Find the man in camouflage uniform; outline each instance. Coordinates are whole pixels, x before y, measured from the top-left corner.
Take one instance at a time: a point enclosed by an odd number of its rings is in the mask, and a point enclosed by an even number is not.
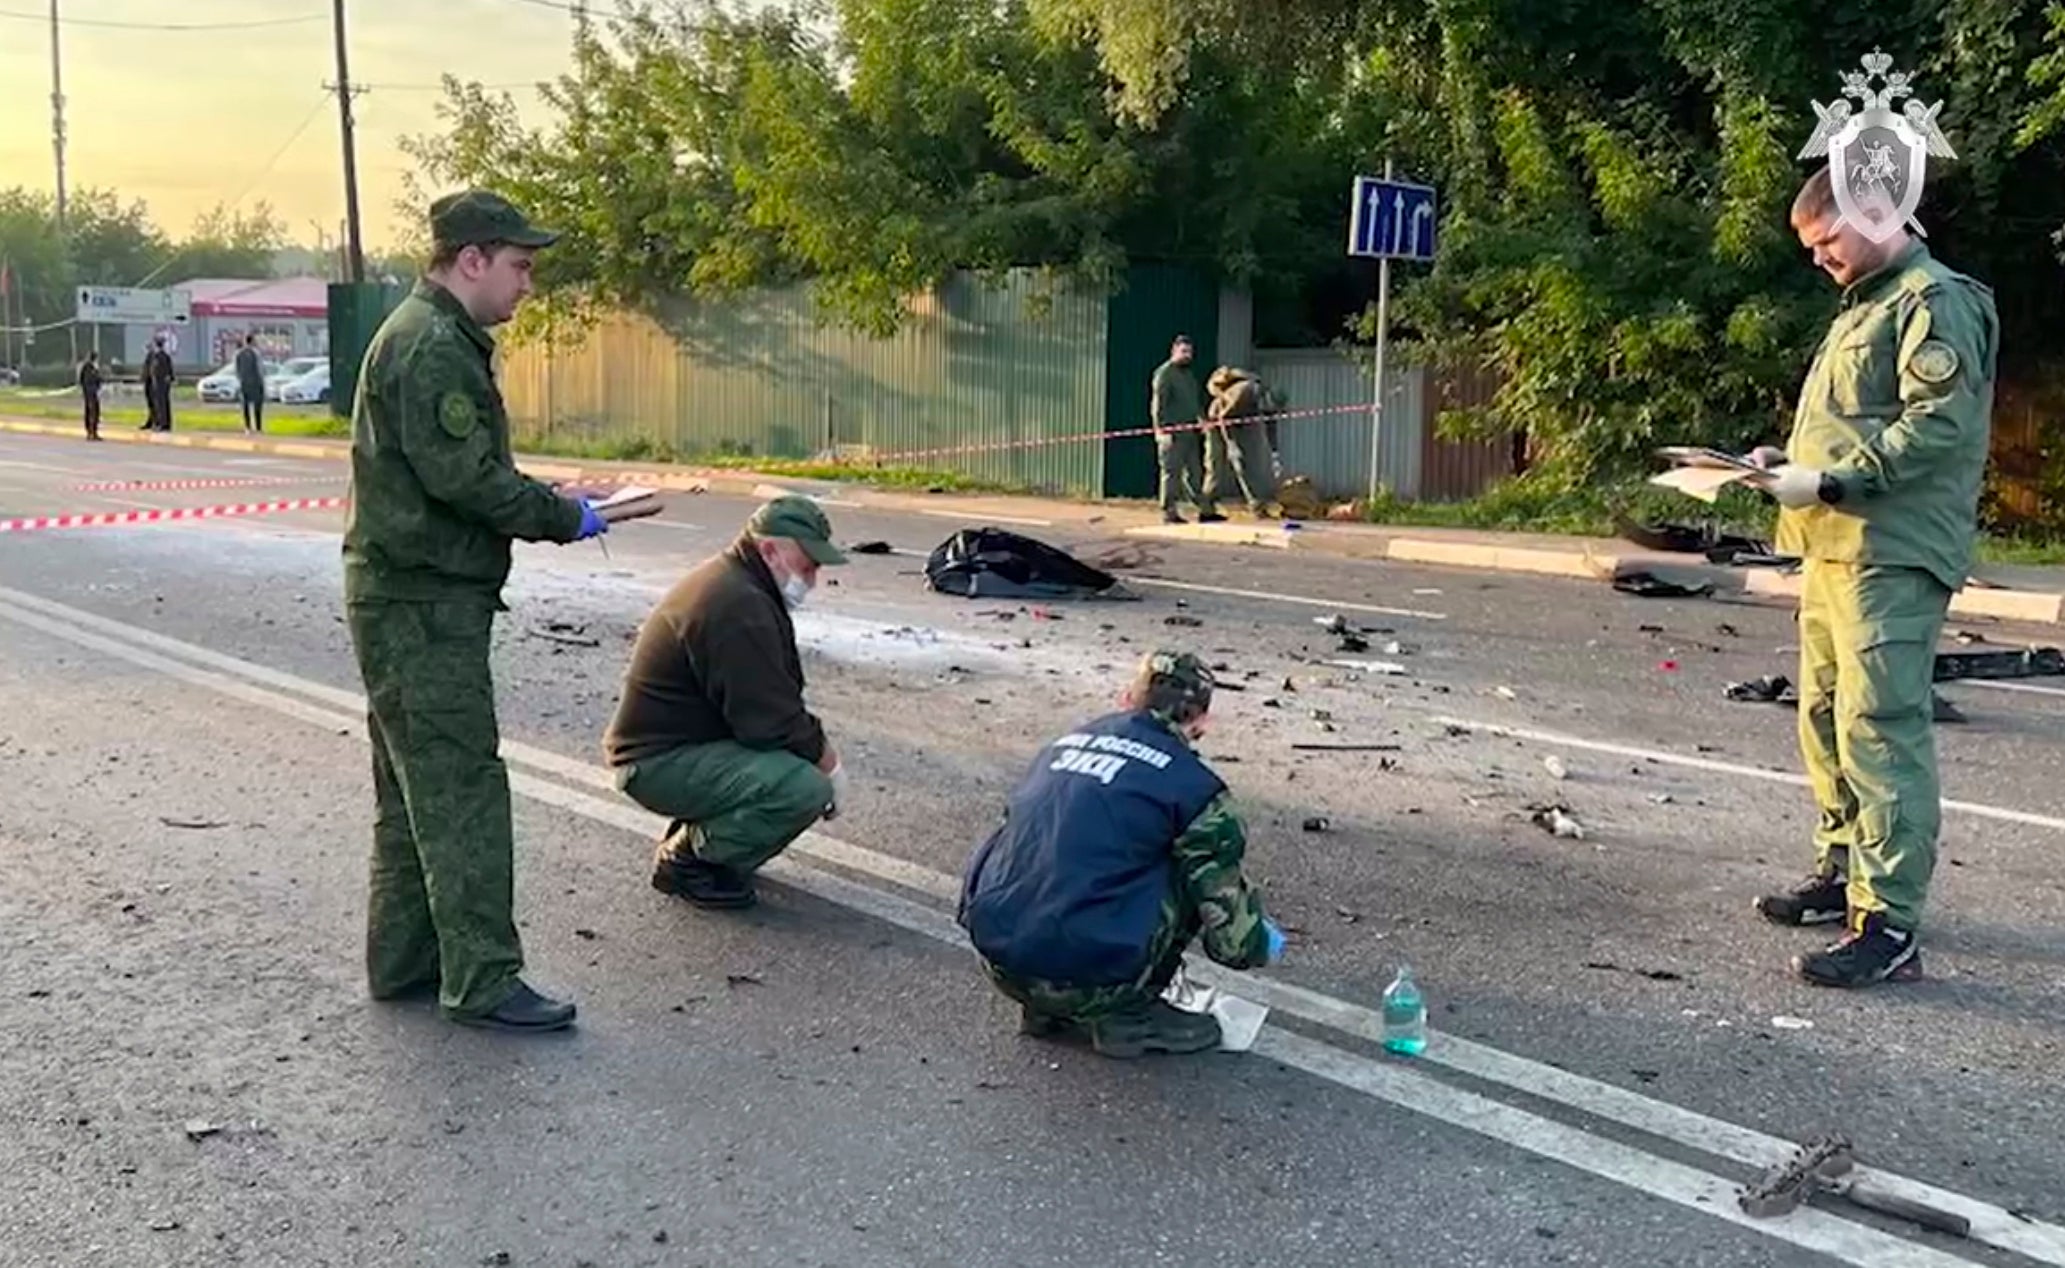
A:
[[[1245,832],[1228,790],[1191,747],[1205,730],[1214,683],[1211,672],[1191,654],[1164,650],[1147,655],[1120,708],[1045,746],[1012,796],[1002,822],[968,863],[958,915],[995,986],[1022,1006],[1022,1032],[1044,1037],[1083,1032],[1105,1056],[1135,1057],[1150,1051],[1189,1053],[1215,1048],[1221,1039],[1215,1018],[1178,1010],[1161,998],[1194,938],[1217,963],[1238,969],[1260,966],[1280,959],[1285,939],[1242,874]]]
[[[574,1021],[575,1007],[540,996],[519,977],[524,960],[513,916],[513,835],[508,778],[501,759],[490,669],[491,628],[511,564],[511,539],[573,542],[606,530],[594,508],[519,473],[513,463],[508,419],[493,379],[491,326],[507,321],[530,290],[533,254],[556,239],[494,193],[470,191],[441,198],[429,210],[434,252],[424,278],[382,324],[366,352],[354,402],[350,505],[343,546],[348,624],[368,698],[376,808],[366,955],[370,992],[381,1000],[435,991],[446,1016],[465,1024],[520,1031],[558,1030]]]
[[[1207,438],[1223,444],[1217,434],[1199,429],[1196,425],[1204,418],[1204,403],[1192,366],[1194,347],[1188,336],[1180,335],[1172,343],[1170,358],[1155,370],[1151,386],[1151,424],[1155,434],[1159,475],[1159,495],[1165,523],[1184,523],[1177,506],[1180,492],[1187,487],[1199,513],[1199,523],[1221,522],[1226,518],[1216,511],[1214,484],[1207,478],[1205,457]]]
[[[1849,987],[1920,975],[1916,936],[1934,865],[1942,809],[1931,718],[1934,656],[1950,599],[1967,578],[1973,559],[1998,349],[1998,318],[1990,289],[1940,263],[1904,230],[1876,245],[1841,217],[1826,167],[1801,189],[1790,218],[1802,243],[1843,290],[1841,307],[1804,382],[1787,450],[1755,453],[1768,473],[1755,480],[1782,504],[1777,549],[1803,558],[1799,724],[1801,749],[1819,812],[1815,872],[1796,888],[1756,900],[1763,916],[1785,926],[1845,921],[1846,935],[1823,952],[1795,958],[1795,970],[1811,983]]]
[[[1277,422],[1273,417],[1255,418],[1273,413],[1277,406],[1260,379],[1249,371],[1222,365],[1211,375],[1206,387],[1211,398],[1206,417],[1217,425],[1208,432],[1220,441],[1209,450],[1206,481],[1215,496],[1224,489],[1228,465],[1251,513],[1260,518],[1273,518],[1275,455],[1277,451]]]

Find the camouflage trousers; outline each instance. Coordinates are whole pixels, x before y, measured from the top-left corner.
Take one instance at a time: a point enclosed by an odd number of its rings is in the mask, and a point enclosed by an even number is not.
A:
[[[382,999],[436,983],[446,1014],[478,1017],[505,1002],[524,964],[513,913],[513,829],[508,775],[500,758],[489,656],[494,607],[485,600],[348,603],[348,623],[367,695],[376,807],[365,960],[371,994]]]
[[[1214,498],[1224,497],[1237,490],[1251,511],[1260,512],[1275,498],[1275,487],[1272,452],[1262,423],[1234,420],[1205,433],[1218,442],[1208,446],[1206,480]]]
[[[745,872],[757,870],[821,818],[834,795],[830,779],[813,764],[785,750],[753,750],[728,740],[677,748],[620,768],[616,775],[617,788],[646,809],[700,828],[696,857]]]
[[[1183,955],[1200,930],[1200,918],[1195,908],[1174,889],[1163,900],[1160,917],[1151,937],[1145,966],[1132,982],[1092,987],[1068,986],[1012,975],[985,959],[981,961],[991,981],[1004,994],[1035,1013],[1065,1021],[1088,1022],[1128,1008],[1148,1004],[1162,995],[1182,962]]]

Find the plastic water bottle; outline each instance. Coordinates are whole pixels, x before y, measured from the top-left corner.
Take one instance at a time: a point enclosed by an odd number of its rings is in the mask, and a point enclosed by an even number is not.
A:
[[[1382,997],[1383,1047],[1391,1053],[1407,1056],[1415,1056],[1423,1052],[1427,1043],[1425,1005],[1409,965],[1402,965]]]

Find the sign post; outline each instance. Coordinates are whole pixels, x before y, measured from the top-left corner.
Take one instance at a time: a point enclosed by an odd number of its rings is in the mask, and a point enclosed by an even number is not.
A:
[[[1348,252],[1351,256],[1374,257],[1379,261],[1379,271],[1373,383],[1372,426],[1368,495],[1372,503],[1378,494],[1383,431],[1384,392],[1389,313],[1390,267],[1394,259],[1428,262],[1434,260],[1436,243],[1436,199],[1433,187],[1393,180],[1393,162],[1386,158],[1382,178],[1356,177],[1352,192]]]

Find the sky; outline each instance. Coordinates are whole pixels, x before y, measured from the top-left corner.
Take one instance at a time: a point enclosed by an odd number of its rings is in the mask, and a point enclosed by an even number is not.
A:
[[[321,89],[336,76],[329,0],[60,0],[69,187],[114,189],[125,201],[142,198],[160,227],[177,237],[216,202],[269,203],[295,242],[314,246],[318,222],[333,245],[345,212],[336,96]],[[572,17],[552,0],[346,0],[351,78],[372,90],[354,100],[363,235],[368,252],[393,244],[400,231],[393,209],[410,162],[396,147],[403,136],[436,130],[437,81],[444,72],[488,84],[529,84],[558,75],[568,64]],[[0,0],[0,187],[54,188],[51,140],[49,0]],[[190,25],[302,18],[313,20],[254,29],[182,31],[102,28],[91,22]],[[511,92],[529,120],[538,120],[535,91],[521,86]],[[590,5],[599,16],[612,10],[608,0]]]

